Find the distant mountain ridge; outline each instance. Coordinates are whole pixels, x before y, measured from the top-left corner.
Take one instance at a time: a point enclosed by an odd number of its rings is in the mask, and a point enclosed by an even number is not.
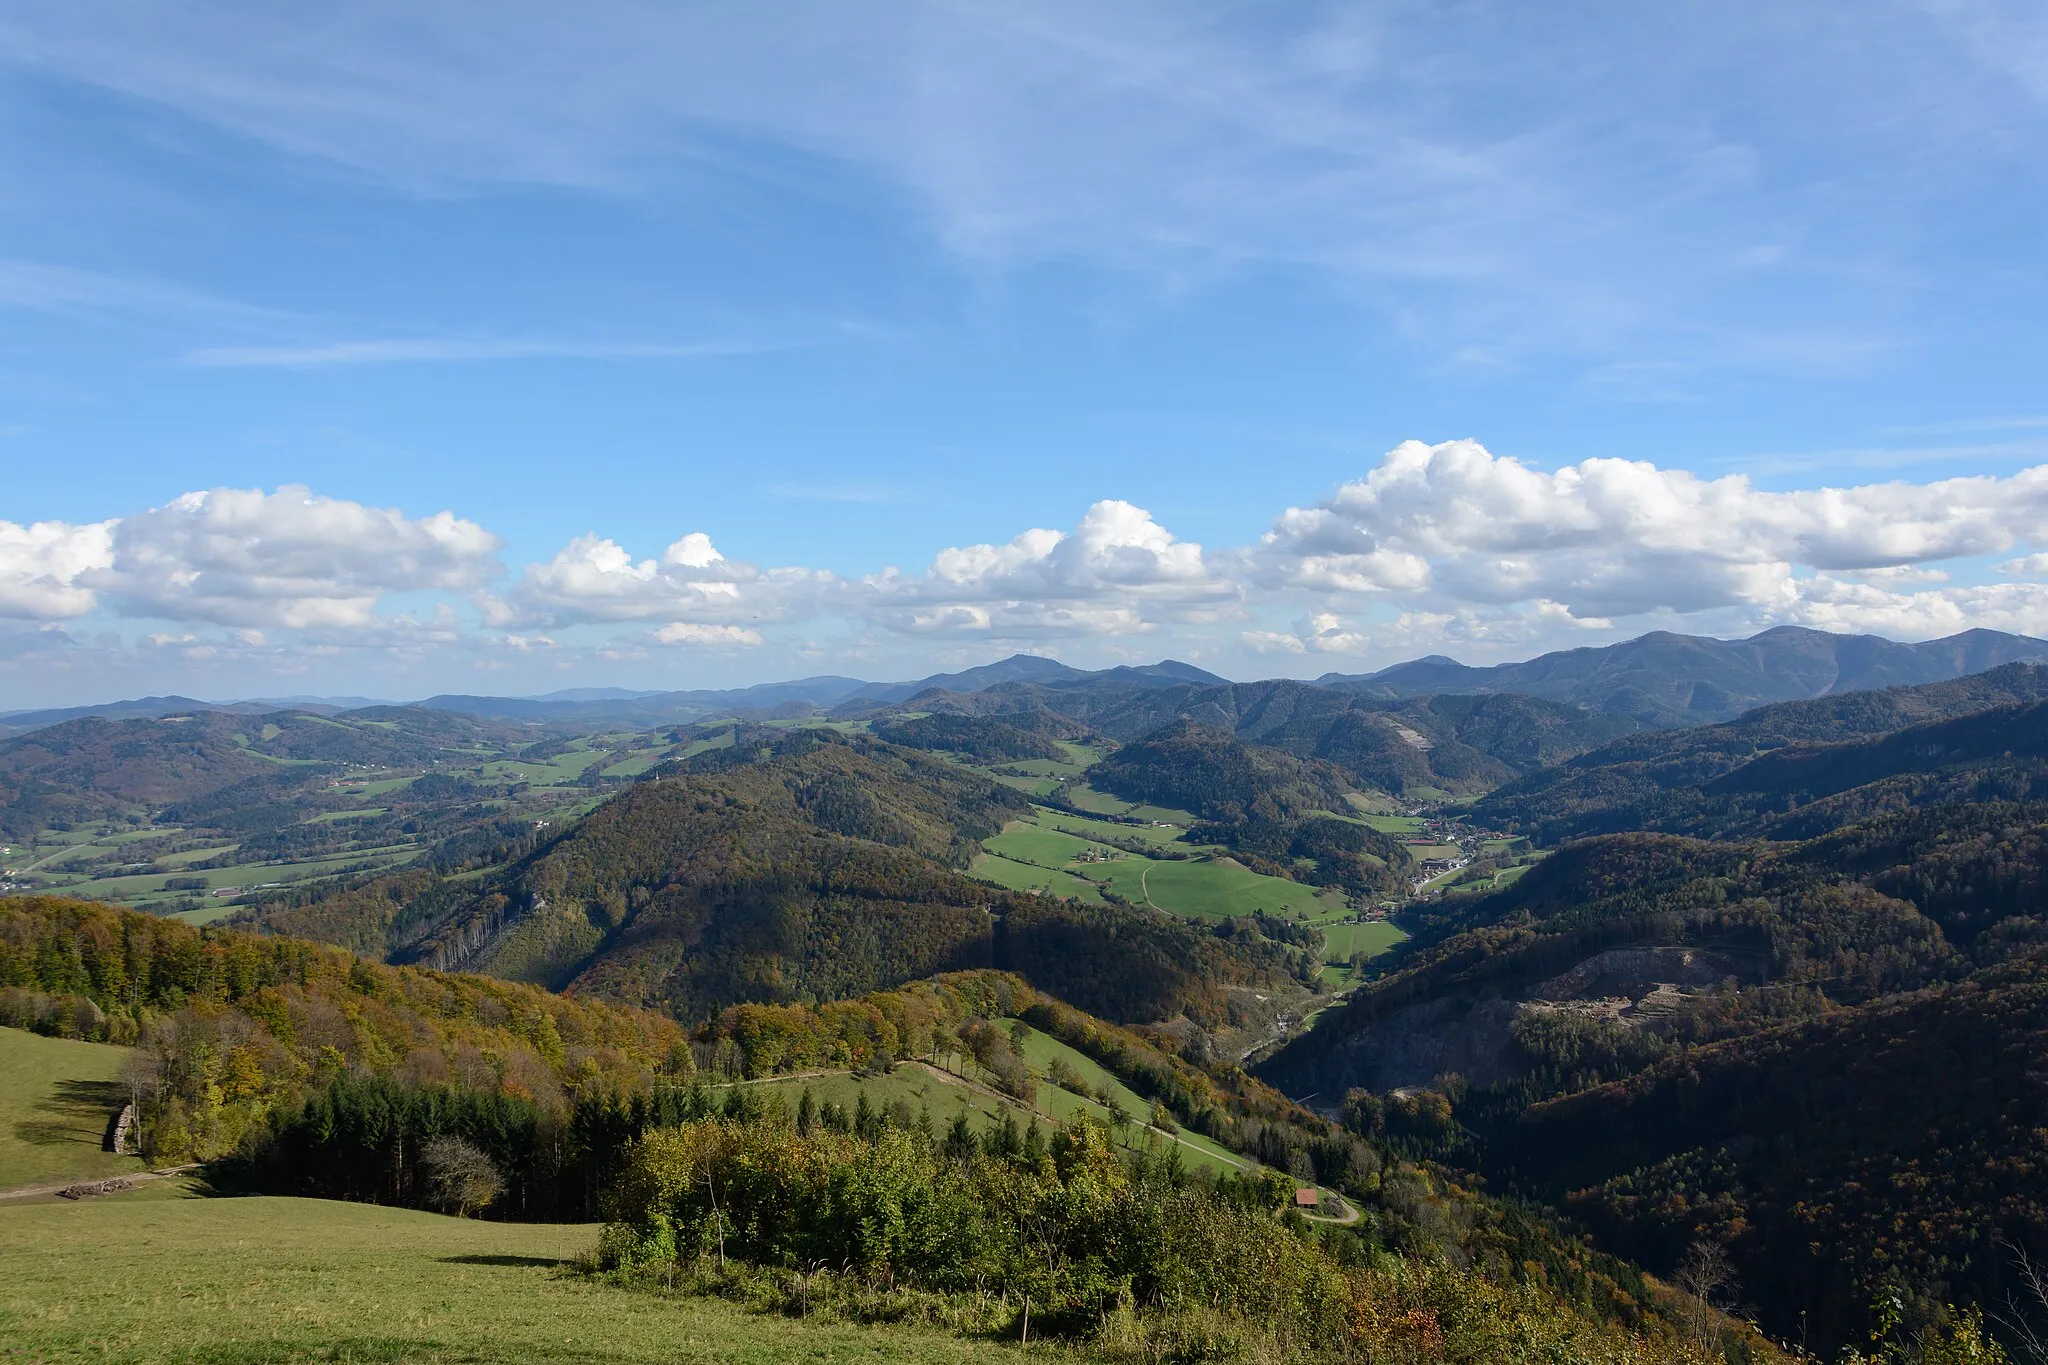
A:
[[[1521,662],[1476,667],[1436,654],[1365,674],[1327,673],[1304,685],[1386,703],[1436,696],[1520,695],[1618,718],[1633,728],[1675,728],[1728,720],[1760,705],[1854,691],[1946,681],[2012,663],[2048,663],[2048,640],[1984,629],[1917,643],[1784,626],[1739,641],[1655,632],[1618,644],[1554,652]],[[805,706],[856,718],[930,694],[972,695],[1018,686],[1062,693],[1133,696],[1168,688],[1232,686],[1231,680],[1178,660],[1086,671],[1042,656],[1019,654],[987,665],[890,684],[831,674],[730,689],[652,691],[584,686],[524,698],[441,693],[407,705],[519,722],[652,727],[735,713],[746,719]],[[275,698],[219,703],[172,695],[81,706],[0,713],[0,737],[88,716],[123,718],[216,711],[247,715],[290,708],[325,715],[380,703],[361,698]]]
[[[1659,728],[1724,721],[1762,704],[1847,692],[1944,681],[2013,662],[2048,662],[2048,640],[1988,630],[1973,630],[1931,641],[1904,644],[1873,635],[1846,635],[1784,625],[1739,641],[1654,632],[1620,644],[1555,652],[1522,662],[1475,668],[1435,655],[1362,675],[1326,674],[1316,680],[1320,686],[1391,700],[1425,695],[1515,693],[1630,717]]]

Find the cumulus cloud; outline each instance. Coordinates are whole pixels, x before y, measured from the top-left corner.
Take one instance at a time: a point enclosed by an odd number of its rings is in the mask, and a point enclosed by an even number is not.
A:
[[[1491,605],[1556,603],[1578,620],[1737,607],[1785,616],[1819,604],[1796,570],[1858,575],[1869,592],[1882,593],[1881,580],[1908,581],[1927,562],[2002,552],[2048,535],[2048,466],[2013,475],[1779,492],[1758,489],[1742,474],[1710,479],[1643,461],[1592,459],[1547,474],[1467,440],[1428,445],[1412,441],[1395,449],[1373,470],[1312,507],[1287,509],[1250,558],[1264,585],[1334,595],[1423,596],[1437,601]]]
[[[924,574],[905,575],[891,569],[862,581],[865,607],[878,624],[913,634],[972,635],[1000,639],[1106,636],[1152,630],[1162,623],[1214,620],[1237,611],[1241,586],[1209,564],[1199,543],[1179,541],[1144,509],[1122,500],[1104,500],[1092,505],[1073,532],[1029,529],[1003,545],[986,544],[942,549]]]
[[[80,574],[79,581],[100,590],[124,614],[137,617],[249,627],[363,627],[372,624],[379,599],[390,593],[421,590],[480,592],[497,570],[499,540],[481,526],[444,511],[420,519],[342,499],[319,496],[302,486],[283,486],[276,491],[220,489],[185,494],[165,505],[112,523],[112,562]]]
[[[54,620],[81,616],[94,609],[97,599],[91,588],[80,581],[84,575],[108,568],[112,562],[112,522],[73,525],[49,520],[24,526],[0,520],[0,617],[35,620]]]
[[[663,627],[654,633],[654,639],[662,644],[704,647],[738,647],[757,648],[765,645],[765,638],[758,630],[731,625],[713,625],[690,622],[676,622]]]
[[[669,544],[659,559],[634,560],[630,553],[613,541],[590,533],[573,540],[546,563],[529,566],[512,596],[512,607],[519,616],[552,624],[664,620],[672,624],[727,623],[742,619],[781,619],[817,606],[840,581],[830,573],[797,568],[763,569],[724,557],[705,533],[692,532]]]

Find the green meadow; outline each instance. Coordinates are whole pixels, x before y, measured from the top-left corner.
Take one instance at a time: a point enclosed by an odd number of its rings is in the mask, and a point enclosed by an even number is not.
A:
[[[0,1027],[0,1191],[73,1179],[99,1179],[143,1170],[140,1158],[116,1156],[101,1149],[109,1121],[119,1110],[125,1098],[116,1079],[126,1048],[46,1037],[19,1029]]]
[[[141,1191],[80,1202],[0,1206],[0,1357],[42,1362],[220,1362],[245,1365],[297,1362],[426,1362],[435,1365],[652,1365],[656,1362],[948,1362],[1022,1357],[1019,1349],[910,1327],[828,1324],[757,1314],[723,1301],[621,1289],[572,1274],[568,1262],[595,1245],[595,1226],[507,1224],[358,1204],[282,1198],[204,1198],[184,1182],[165,1181]]]

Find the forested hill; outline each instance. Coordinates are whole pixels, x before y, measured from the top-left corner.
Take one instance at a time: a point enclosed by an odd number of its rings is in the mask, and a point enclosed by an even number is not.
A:
[[[1192,811],[1207,820],[1281,819],[1314,811],[1343,809],[1348,783],[1343,772],[1325,761],[1300,759],[1280,750],[1240,742],[1230,732],[1182,719],[1127,745],[1089,769],[1090,784],[1132,802]]]
[[[1847,694],[1765,707],[1726,724],[1632,736],[1505,786],[1483,799],[1475,809],[1479,817],[1519,829],[1547,842],[1585,834],[1644,829],[1722,836],[1805,837],[1878,810],[1950,800],[2026,799],[2039,778],[2043,717],[2028,705],[2048,697],[2048,666],[2013,664],[1974,676],[1924,686]]]
[[[1347,694],[1301,682],[1277,680],[1258,683],[1135,687],[1089,684],[1054,689],[1015,682],[970,695],[924,695],[905,705],[1002,717],[1013,713],[1047,711],[1070,717],[1123,743],[1140,739],[1178,720],[1189,720],[1253,743],[1338,765],[1358,784],[1398,793],[1477,792],[1584,752],[1638,728],[1636,722],[1524,696],[1448,696],[1389,701]]]
[[[1559,651],[1518,663],[1473,668],[1442,657],[1410,661],[1367,675],[1324,675],[1318,685],[1388,700],[1443,694],[1518,693],[1634,720],[1650,727],[1685,726],[1728,719],[1759,705],[1857,691],[1930,683],[1981,672],[2013,662],[2048,662],[2048,641],[1991,630],[1970,630],[1948,638],[1910,643],[1784,625],[1740,641],[1657,632],[1614,645]]]
[[[1640,832],[1569,843],[1505,891],[1426,903],[1408,917],[1416,947],[1383,976],[1263,1064],[1258,1073],[1294,1094],[1428,1087],[1427,1101],[1357,1099],[1351,1120],[1546,1201],[1570,1202],[1613,1250],[1667,1273],[1697,1236],[1726,1247],[1768,1330],[1796,1337],[1801,1309],[1814,1309],[1811,1343],[1827,1353],[1871,1327],[1863,1306],[1894,1287],[1921,1313],[1943,1295],[1996,1308],[2011,1269],[1994,1233],[2040,1254],[2048,1171],[2037,1133],[2048,1107],[2048,1072],[2038,1066],[2048,974],[2048,804],[1945,803],[1868,818],[1803,843],[1725,843]]]
[[[944,712],[906,717],[877,717],[870,726],[871,733],[886,742],[909,748],[957,753],[981,763],[1002,763],[1036,759],[1063,761],[1069,756],[1057,741],[1086,739],[1091,733],[1083,724],[1041,709],[996,717]]]
[[[1154,912],[1111,906],[1089,907],[1001,891],[961,873],[978,843],[1028,806],[1017,793],[940,757],[826,730],[806,730],[701,755],[630,788],[540,848],[472,881],[409,872],[351,888],[317,903],[274,913],[277,929],[367,946],[381,925],[382,951],[394,959],[478,970],[659,1008],[693,1021],[739,1001],[820,1001],[849,997],[946,970],[1003,966],[1088,1011],[1119,1020],[1158,1022],[1185,1014],[1215,1024],[1227,1016],[1226,990],[1286,980],[1299,955],[1255,935],[1229,936]]]
[[[379,707],[327,716],[291,711],[248,715],[216,711],[122,720],[85,717],[0,741],[0,835],[22,840],[45,830],[147,810],[196,827],[274,827],[327,804],[326,780],[343,766],[424,767],[473,755],[476,749],[530,743],[535,736],[509,730],[494,722],[411,708]]]

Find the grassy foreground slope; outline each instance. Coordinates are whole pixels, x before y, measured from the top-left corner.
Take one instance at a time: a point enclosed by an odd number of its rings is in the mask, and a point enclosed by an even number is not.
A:
[[[123,1098],[115,1078],[127,1049],[84,1041],[45,1037],[15,1028],[0,1028],[0,1190],[73,1178],[88,1180],[133,1173],[145,1167],[141,1158],[103,1152],[102,1143],[108,1119],[119,1110]]]
[[[575,1362],[955,1361],[1016,1356],[1014,1349],[907,1328],[812,1324],[756,1315],[717,1300],[633,1294],[562,1273],[557,1265],[595,1244],[594,1226],[486,1223],[371,1205],[281,1198],[204,1199],[163,1188],[80,1204],[0,1206],[0,1356],[41,1361],[228,1361],[243,1365],[274,1361]]]

